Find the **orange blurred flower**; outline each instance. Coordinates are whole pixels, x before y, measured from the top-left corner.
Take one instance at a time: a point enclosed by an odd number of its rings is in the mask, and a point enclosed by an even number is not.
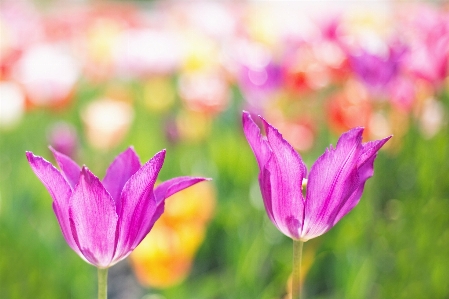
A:
[[[355,81],[348,81],[343,91],[339,92],[328,99],[327,107],[328,113],[328,121],[331,127],[335,132],[340,133],[354,127],[360,126],[368,128],[372,113],[372,104],[368,98],[367,92],[361,84]]]

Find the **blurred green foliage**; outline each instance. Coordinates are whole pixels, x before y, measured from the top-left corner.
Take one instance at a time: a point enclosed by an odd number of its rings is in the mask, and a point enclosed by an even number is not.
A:
[[[257,183],[258,170],[256,162],[241,130],[241,97],[236,90],[231,108],[215,118],[210,136],[202,141],[172,144],[166,141],[164,130],[165,116],[147,111],[138,95],[138,83],[131,84],[135,95],[135,119],[127,138],[118,146],[109,152],[99,152],[90,147],[84,139],[79,112],[82,106],[102,92],[101,88],[82,83],[74,101],[62,111],[39,109],[30,110],[14,130],[0,132],[0,298],[74,298],[96,298],[96,269],[82,261],[65,243],[51,207],[51,199],[47,191],[28,166],[24,151],[29,150],[52,161],[48,150],[47,129],[56,121],[62,120],[75,124],[81,137],[78,162],[86,164],[101,178],[114,156],[132,144],[144,162],[162,148],[167,148],[167,158],[160,175],[161,180],[182,175],[199,175],[212,177],[217,188],[218,202],[215,216],[209,227],[206,239],[196,257],[194,269],[188,279],[181,285],[164,290],[147,290],[170,298],[220,299],[229,298],[280,298],[285,295],[286,283],[291,271],[292,242],[275,229],[266,216]],[[447,123],[432,139],[425,139],[420,133],[417,123],[412,123],[398,152],[381,151],[375,165],[375,176],[367,182],[365,192],[359,205],[334,228],[324,235],[305,244],[306,257],[313,258],[312,265],[306,276],[305,287],[306,298],[330,299],[335,298],[449,298],[449,254],[449,135]],[[309,167],[330,143],[335,143],[338,137],[322,126],[314,150],[301,154]],[[441,97],[447,112],[449,98],[447,94]]]

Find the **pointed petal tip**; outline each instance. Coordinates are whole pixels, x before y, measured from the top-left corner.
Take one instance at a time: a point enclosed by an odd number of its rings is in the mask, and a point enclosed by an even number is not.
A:
[[[348,131],[348,133],[351,132],[356,132],[354,133],[358,134],[362,135],[365,129],[365,128],[361,126],[356,126],[358,127],[355,127]]]
[[[380,140],[379,140],[381,144],[381,146],[382,146],[393,137],[393,135],[389,135],[391,136],[388,136]]]
[[[191,177],[191,179],[198,180],[198,184],[200,182],[206,181],[210,181],[214,180],[212,178],[196,177]]]
[[[123,155],[130,155],[137,159],[140,165],[140,158],[135,149],[133,145],[130,145],[122,152],[115,158],[117,158]],[[129,157],[128,159],[130,159]]]
[[[39,158],[43,159],[44,158],[35,155],[30,151],[26,151],[26,157],[28,161],[28,162],[30,165],[34,163],[36,159],[40,159]]]
[[[253,121],[251,115],[248,111],[243,110],[242,115],[242,120],[243,124],[244,124],[249,121]]]
[[[87,166],[85,165],[84,164],[81,168],[81,175],[84,176],[88,174],[90,172]]]
[[[347,131],[340,135],[340,137],[339,137],[336,145],[335,148],[339,148],[341,145],[349,143],[361,144],[363,139],[363,137],[364,127],[355,127]]]
[[[154,155],[150,160],[145,163],[146,164],[153,160],[163,160],[159,163],[163,164],[165,160],[166,154],[166,149],[163,149],[161,150]],[[162,165],[161,166],[162,168]]]
[[[243,110],[242,113],[242,121],[245,126],[245,123],[250,122],[256,124],[256,122],[254,121],[251,113],[245,110]],[[263,120],[265,119],[260,115],[256,115]]]
[[[163,149],[161,150],[154,155],[157,156],[162,156],[163,159],[165,159],[166,153],[166,149]]]
[[[40,156],[36,155],[32,152],[30,151],[26,151],[26,156],[29,163],[33,163],[37,160],[41,160],[46,162],[49,163],[46,159]]]
[[[97,181],[102,185],[103,185],[98,177],[85,165],[83,165],[81,169],[80,178],[78,182],[78,185],[80,181],[81,183],[81,178],[82,178],[91,185],[93,183],[93,181]]]
[[[48,149],[52,152],[53,156],[57,162],[59,162],[58,157],[65,157],[67,156],[59,152],[54,148],[50,145],[49,144]]]
[[[353,134],[360,135],[362,135],[365,129],[365,127],[361,126],[356,126],[358,127],[354,127],[345,132],[343,132],[340,136],[341,139],[341,136]]]
[[[282,136],[282,135],[277,128],[270,124],[263,116],[259,115],[258,116],[261,120],[263,124],[266,134],[268,134],[268,131],[271,130],[272,130],[278,134]]]
[[[92,175],[95,176],[86,165],[83,165],[81,168],[81,175],[83,176],[90,175],[88,176]]]
[[[66,156],[66,155],[58,151],[50,145],[49,144],[48,148],[52,153],[55,158],[57,158],[58,155],[62,156]]]
[[[131,152],[137,155],[137,154],[133,145],[129,145],[131,146],[128,146],[124,152]]]

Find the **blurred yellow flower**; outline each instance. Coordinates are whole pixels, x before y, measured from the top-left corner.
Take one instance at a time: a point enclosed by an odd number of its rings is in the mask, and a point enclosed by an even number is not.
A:
[[[142,285],[157,288],[166,288],[177,284],[186,278],[191,269],[194,256],[204,238],[206,229],[206,225],[213,213],[215,206],[215,190],[211,182],[205,182],[182,191],[172,196],[165,204],[165,212],[154,226],[152,230],[133,252],[130,257],[132,266],[139,281]]]
[[[160,112],[166,112],[172,107],[175,102],[176,97],[175,88],[169,76],[164,76],[153,76],[149,78],[144,82],[143,91],[144,103],[147,108],[151,111]]]
[[[176,125],[180,135],[181,139],[188,141],[195,142],[203,140],[210,134],[212,123],[212,117],[206,113],[200,112],[185,109],[180,111],[176,118]]]

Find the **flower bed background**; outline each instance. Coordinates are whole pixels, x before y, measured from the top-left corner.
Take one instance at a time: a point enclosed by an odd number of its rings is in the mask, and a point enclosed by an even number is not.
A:
[[[241,130],[241,109],[265,116],[301,154],[308,167],[330,143],[334,144],[340,133],[354,126],[366,126],[366,140],[395,135],[375,160],[375,175],[367,184],[361,203],[325,237],[306,242],[304,257],[305,293],[308,298],[447,298],[449,270],[449,158],[448,124],[449,90],[449,8],[441,5],[376,2],[361,6],[344,4],[247,3],[161,2],[148,4],[92,3],[81,6],[37,5],[23,1],[3,1],[0,11],[0,298],[90,298],[95,296],[95,270],[76,256],[63,240],[46,190],[31,172],[24,156],[27,149],[50,158],[49,144],[100,173],[116,155],[132,143],[144,162],[162,148],[167,148],[167,160],[160,174],[161,181],[179,174],[212,177],[214,181],[174,199],[164,219],[150,236],[145,248],[110,270],[110,298],[282,298],[291,269],[291,241],[275,229],[265,214],[257,182],[257,165]]]

